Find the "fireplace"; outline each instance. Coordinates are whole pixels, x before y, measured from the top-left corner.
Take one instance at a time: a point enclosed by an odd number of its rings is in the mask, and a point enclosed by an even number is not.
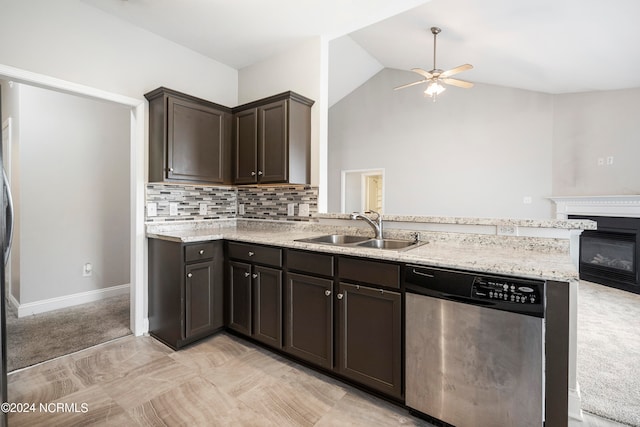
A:
[[[568,215],[572,219],[588,219],[597,222],[598,226],[597,230],[584,230],[580,237],[579,270],[581,279],[605,285],[640,294],[640,218],[598,216]]]

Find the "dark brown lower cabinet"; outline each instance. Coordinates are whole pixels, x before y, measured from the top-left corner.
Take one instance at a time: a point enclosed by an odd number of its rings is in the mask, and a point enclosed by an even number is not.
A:
[[[400,293],[340,282],[337,297],[338,322],[337,327],[337,353],[336,369],[338,373],[357,382],[396,398],[402,398],[402,382],[401,377],[402,367],[401,336],[402,330],[401,297]]]
[[[233,261],[229,261],[228,266],[229,275],[228,278],[228,327],[247,336],[251,336],[252,287],[251,268],[251,264]]]
[[[215,332],[224,326],[223,311],[224,307],[223,294],[223,243],[219,241],[193,244],[187,244],[150,238],[148,243],[149,275],[149,333],[171,347],[176,349]]]
[[[322,367],[329,369],[333,369],[333,280],[326,279],[299,274],[289,273],[286,278],[285,287],[285,351],[293,355]]]
[[[275,348],[281,349],[283,344],[282,333],[282,269],[269,267],[282,267],[282,249],[242,243],[230,242],[227,247],[229,258],[228,264],[227,291],[227,327]]]
[[[254,266],[252,275],[253,283],[253,330],[252,337],[257,340],[277,348],[282,348],[282,271],[266,267],[258,266]]]

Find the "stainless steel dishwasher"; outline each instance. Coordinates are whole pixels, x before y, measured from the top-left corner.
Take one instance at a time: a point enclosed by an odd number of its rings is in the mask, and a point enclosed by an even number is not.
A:
[[[543,347],[545,282],[539,281],[460,272],[451,270],[408,265],[405,270],[406,310],[405,370],[406,404],[409,408],[449,424],[460,427],[477,426],[542,426],[544,421]]]

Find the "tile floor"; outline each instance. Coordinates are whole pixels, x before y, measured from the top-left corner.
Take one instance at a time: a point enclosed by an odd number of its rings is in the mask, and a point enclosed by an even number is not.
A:
[[[11,413],[8,420],[11,426],[87,425],[92,424],[123,426],[135,425],[148,426],[226,426],[231,425],[254,426],[383,426],[396,425],[429,426],[427,422],[410,416],[407,411],[229,335],[223,333],[176,352],[149,337],[126,337],[11,374],[9,378],[9,402],[36,403],[35,413]],[[39,403],[68,403],[66,411],[55,412],[55,405],[49,405],[53,413],[41,412]]]
[[[126,337],[9,374],[9,402],[35,403],[35,412],[9,413],[10,426],[64,426],[85,425],[130,426],[355,426],[431,426],[426,421],[410,416],[407,411],[230,335],[222,333],[177,352],[149,337]],[[570,422],[570,427],[613,427],[619,424],[585,414],[585,422]]]

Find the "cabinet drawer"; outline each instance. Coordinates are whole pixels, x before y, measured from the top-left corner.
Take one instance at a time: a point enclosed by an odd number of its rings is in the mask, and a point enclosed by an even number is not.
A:
[[[206,243],[189,245],[185,247],[185,262],[189,262],[203,260],[212,258],[214,254],[214,242],[208,242]]]
[[[228,247],[228,254],[229,258],[278,267],[282,267],[282,249],[249,244],[229,242]]]
[[[339,277],[343,279],[400,289],[400,265],[376,261],[365,260],[359,259],[345,258],[339,257]]]
[[[289,270],[291,270],[326,276],[334,276],[334,258],[332,255],[320,254],[296,250],[288,250],[287,255],[287,266]]]

